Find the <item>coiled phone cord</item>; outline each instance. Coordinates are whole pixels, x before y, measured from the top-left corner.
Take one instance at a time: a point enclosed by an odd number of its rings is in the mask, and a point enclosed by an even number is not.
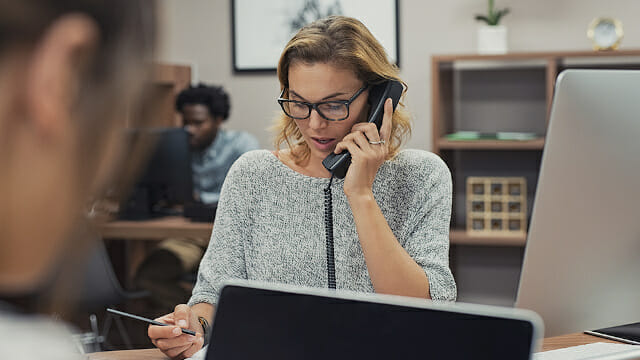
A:
[[[336,289],[335,264],[334,249],[333,226],[332,199],[331,185],[334,177],[332,173],[328,186],[324,190],[324,205],[325,209],[324,213],[325,223],[326,245],[327,267],[328,289]]]

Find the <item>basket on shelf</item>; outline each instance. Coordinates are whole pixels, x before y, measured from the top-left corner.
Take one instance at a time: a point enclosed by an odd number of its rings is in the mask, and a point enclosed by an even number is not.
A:
[[[527,200],[526,179],[522,177],[468,177],[466,183],[466,227],[469,235],[482,235],[503,236],[526,235],[527,227]]]

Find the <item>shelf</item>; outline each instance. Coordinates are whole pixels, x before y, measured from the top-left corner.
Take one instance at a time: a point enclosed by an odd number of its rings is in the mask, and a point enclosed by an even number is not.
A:
[[[450,231],[450,241],[452,245],[465,245],[488,246],[504,246],[517,247],[524,246],[526,242],[526,236],[487,236],[469,235],[466,230],[452,229]]]
[[[544,147],[545,139],[541,138],[532,140],[449,140],[445,138],[439,138],[436,146],[441,150],[542,150]]]
[[[562,66],[569,67],[578,67],[583,66],[599,68],[605,67],[616,67],[616,66],[633,64],[637,66],[638,63],[640,63],[640,56],[635,56],[631,57],[596,57],[574,58],[565,58],[561,63]]]
[[[584,58],[592,58],[601,61],[608,61],[603,59],[621,57],[640,57],[640,50],[634,49],[632,50],[600,51],[585,50],[587,51],[553,52],[522,52],[490,55],[472,54],[454,54],[433,56],[434,60],[438,62],[473,61],[479,61],[483,62],[492,61],[498,62],[503,61],[531,61],[537,59],[551,59]]]
[[[537,59],[511,60],[476,60],[456,61],[451,64],[454,70],[474,70],[507,69],[530,68],[543,68],[547,66],[547,60],[543,58]]]

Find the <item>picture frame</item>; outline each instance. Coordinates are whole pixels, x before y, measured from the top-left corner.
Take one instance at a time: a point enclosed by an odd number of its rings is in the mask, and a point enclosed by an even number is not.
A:
[[[299,28],[317,19],[330,15],[342,15],[354,17],[363,22],[385,49],[391,61],[400,67],[398,0],[272,0],[268,1],[258,0],[231,0],[232,33],[232,63],[234,73],[251,72],[275,72],[280,55],[286,44]]]

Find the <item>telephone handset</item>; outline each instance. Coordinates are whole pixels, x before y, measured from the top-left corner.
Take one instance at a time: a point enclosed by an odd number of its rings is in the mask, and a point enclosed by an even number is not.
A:
[[[393,80],[389,80],[372,87],[369,92],[368,101],[370,105],[370,109],[368,122],[375,123],[379,131],[380,130],[384,113],[384,104],[387,98],[391,97],[394,112],[396,108],[403,91],[403,86],[400,82]],[[338,154],[332,153],[323,160],[323,164],[336,178],[344,178],[351,162],[351,154],[346,150]]]

